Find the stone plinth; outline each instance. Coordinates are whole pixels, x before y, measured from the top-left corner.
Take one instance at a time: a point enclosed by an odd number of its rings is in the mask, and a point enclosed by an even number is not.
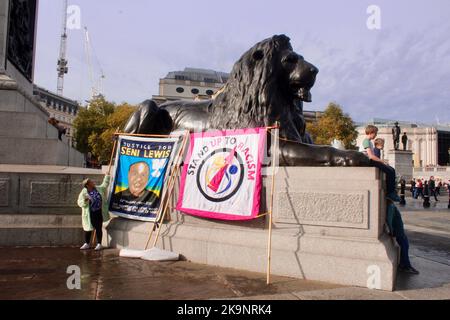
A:
[[[25,12],[28,6],[24,5],[20,14],[12,14],[18,11],[10,8],[15,3],[16,7],[21,4],[16,1],[0,0],[0,164],[10,164],[63,165],[79,167],[84,167],[84,155],[74,149],[65,136],[60,142],[57,129],[48,123],[49,114],[38,102],[33,95],[32,71],[29,75],[30,67],[34,65],[34,54],[24,52],[23,48],[33,51],[35,46],[33,41],[20,46],[14,45],[15,41],[27,41],[35,38],[33,34],[21,34],[21,31],[36,32],[35,28],[27,28],[34,25],[36,16],[33,12],[34,4],[30,7],[30,12]],[[7,55],[8,47],[15,53]],[[15,31],[11,30],[11,26],[19,25]],[[10,24],[10,18],[16,21]],[[9,37],[8,33],[12,33],[14,37]],[[25,1],[29,4],[36,1]],[[22,48],[15,51],[14,48]],[[21,67],[16,63],[20,62]]]
[[[398,249],[389,237],[382,232],[385,219],[385,207],[383,185],[378,171],[374,168],[329,168],[307,167],[281,167],[276,176],[274,200],[272,249],[272,274],[365,287],[370,281],[373,270],[379,271],[379,288],[385,290],[393,290],[398,256]],[[265,272],[268,234],[267,216],[249,222],[227,222],[202,219],[173,211],[169,222],[163,225],[157,246],[176,252],[194,262],[259,272]],[[152,223],[114,218],[107,227],[108,236],[104,242],[115,247],[144,249]],[[270,179],[265,179],[262,213],[266,210],[268,197],[266,191],[270,183]]]
[[[389,150],[387,154],[388,158],[389,165],[395,168],[397,176],[402,176],[406,181],[410,181],[413,177],[413,155],[412,151],[408,150],[405,151],[401,150]]]
[[[80,245],[83,240],[83,236],[81,224],[81,210],[77,205],[76,201],[82,187],[81,182],[88,177],[101,184],[103,176],[100,170],[67,167],[49,166],[0,165],[0,246],[43,246]]]

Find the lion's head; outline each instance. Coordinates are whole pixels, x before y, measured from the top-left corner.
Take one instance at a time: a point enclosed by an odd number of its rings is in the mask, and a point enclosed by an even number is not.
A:
[[[301,106],[302,102],[311,102],[310,90],[314,84],[318,69],[293,50],[288,37],[284,35],[276,35],[271,38],[259,42],[245,53],[235,64],[223,91],[214,100],[211,106],[212,115],[210,119],[211,126],[219,129],[252,127],[273,125],[276,120],[280,122],[281,134],[289,139],[301,140],[301,128],[304,124]]]

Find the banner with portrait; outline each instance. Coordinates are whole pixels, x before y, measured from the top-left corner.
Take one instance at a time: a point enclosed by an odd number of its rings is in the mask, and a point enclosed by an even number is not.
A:
[[[116,215],[127,218],[144,221],[155,221],[158,216],[165,189],[165,182],[179,146],[179,137],[171,138],[155,138],[131,136],[119,136],[117,144],[115,172],[109,202],[109,211]]]
[[[255,218],[259,213],[262,178],[261,177],[261,167],[264,155],[266,136],[266,128],[254,128],[252,129],[228,130],[191,134],[189,151],[184,163],[180,189],[180,193],[177,205],[177,210],[190,214],[203,217],[226,220],[247,220]]]

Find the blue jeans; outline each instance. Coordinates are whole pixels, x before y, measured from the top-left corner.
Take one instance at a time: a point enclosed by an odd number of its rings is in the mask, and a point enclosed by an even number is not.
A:
[[[380,170],[386,174],[386,180],[387,194],[390,194],[395,192],[395,183],[396,173],[394,168],[383,163],[376,161],[370,160],[370,165],[380,169]]]
[[[423,188],[417,188],[416,194],[415,198],[417,199],[420,195],[423,200],[424,195],[423,192]]]
[[[411,265],[409,257],[409,243],[408,239],[404,233],[400,233],[400,234],[395,236],[396,240],[400,247],[400,261],[399,266],[405,268],[411,267]]]

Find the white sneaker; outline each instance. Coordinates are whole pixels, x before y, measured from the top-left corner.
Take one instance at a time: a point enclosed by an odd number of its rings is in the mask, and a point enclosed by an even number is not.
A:
[[[97,245],[94,250],[97,251],[104,249],[103,248],[101,244],[97,244]]]
[[[81,250],[85,250],[90,249],[90,245],[87,243],[86,243],[79,249]]]

